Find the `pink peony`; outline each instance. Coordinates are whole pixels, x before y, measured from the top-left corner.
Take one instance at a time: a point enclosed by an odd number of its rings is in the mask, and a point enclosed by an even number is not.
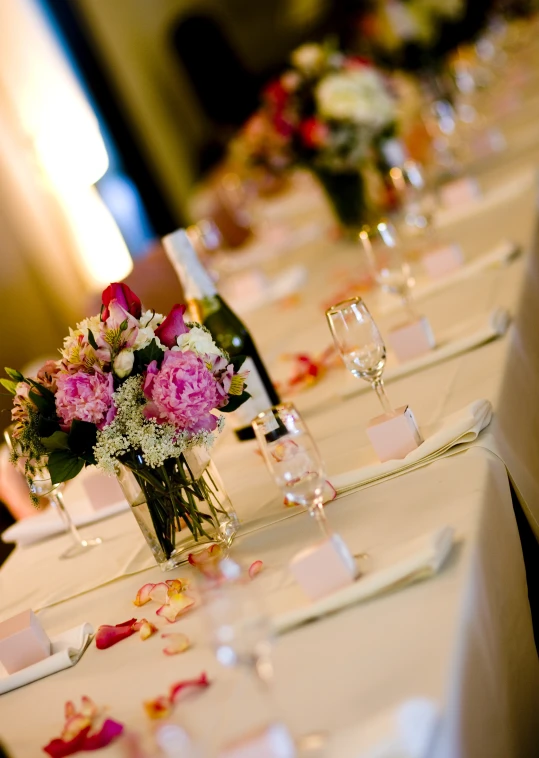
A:
[[[56,379],[58,389],[56,396],[56,407],[58,415],[66,428],[71,426],[72,421],[76,419],[92,423],[101,429],[112,421],[116,414],[116,409],[113,403],[112,397],[114,390],[112,374],[104,374],[100,372],[89,374],[81,371],[71,374],[57,374]]]
[[[167,351],[159,372],[154,361],[148,368],[144,385],[144,393],[150,401],[145,409],[146,418],[154,418],[159,422],[168,422],[180,429],[195,433],[203,430],[212,431],[216,428],[217,418],[209,412],[222,404],[222,395],[212,374],[201,358],[191,351],[179,352]]]

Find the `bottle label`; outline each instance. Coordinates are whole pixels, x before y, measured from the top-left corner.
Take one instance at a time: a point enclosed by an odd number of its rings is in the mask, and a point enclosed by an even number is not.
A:
[[[246,402],[230,415],[233,429],[240,429],[250,425],[252,420],[261,412],[271,408],[273,404],[269,397],[266,389],[252,359],[247,357],[245,361],[240,368],[240,372],[249,371],[246,381],[246,389],[251,396]]]

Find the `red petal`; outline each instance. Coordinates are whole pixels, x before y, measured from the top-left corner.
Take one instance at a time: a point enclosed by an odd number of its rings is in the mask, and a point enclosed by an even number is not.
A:
[[[135,630],[132,626],[138,621],[134,618],[130,620],[114,626],[108,625],[103,625],[98,628],[95,639],[97,649],[104,649],[108,648],[133,634]]]
[[[208,687],[210,683],[207,677],[206,673],[202,673],[198,679],[187,680],[173,684],[170,689],[170,699],[172,703],[176,702],[181,692],[182,692],[186,689],[194,687],[199,688],[204,688]]]
[[[136,598],[133,602],[138,607],[142,606],[151,600],[150,595],[151,590],[156,586],[152,583],[147,583],[138,590]]]
[[[263,562],[260,560],[258,560],[253,562],[249,568],[248,572],[251,579],[252,579],[263,570]]]
[[[83,746],[91,726],[88,726],[73,739],[68,741],[58,738],[54,739],[42,749],[53,758],[64,758],[64,756],[69,756],[83,749]]]
[[[82,749],[86,751],[91,751],[100,749],[107,746],[123,732],[124,728],[122,724],[111,719],[106,719],[101,728],[97,733],[87,736],[84,741]]]
[[[160,326],[155,329],[155,334],[166,347],[171,348],[176,345],[176,341],[178,336],[189,331],[184,321],[183,316],[187,306],[175,304]]]

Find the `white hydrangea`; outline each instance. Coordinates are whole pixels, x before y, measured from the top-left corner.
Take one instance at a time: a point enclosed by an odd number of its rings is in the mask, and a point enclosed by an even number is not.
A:
[[[221,356],[222,352],[215,343],[209,331],[203,327],[199,326],[194,326],[186,333],[177,337],[177,345],[171,350],[184,352],[189,350],[195,352],[198,356],[209,355],[216,355]]]
[[[135,350],[139,350],[148,346],[154,339],[160,348],[164,350],[166,349],[155,334],[155,329],[160,325],[164,318],[164,316],[151,310],[146,310],[141,316],[139,330],[133,348]]]
[[[396,117],[396,104],[389,94],[380,75],[372,68],[365,67],[328,75],[321,80],[316,89],[316,98],[319,111],[322,117],[332,120],[343,121],[349,121],[379,130],[393,122]]]

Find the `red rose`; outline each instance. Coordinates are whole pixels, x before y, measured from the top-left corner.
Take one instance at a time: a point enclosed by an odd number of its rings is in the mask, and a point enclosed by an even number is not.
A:
[[[102,309],[101,320],[106,321],[110,315],[108,306],[112,300],[116,300],[128,313],[138,319],[141,315],[141,301],[126,284],[120,283],[112,283],[102,292],[102,301],[104,308]]]
[[[302,140],[305,146],[309,148],[314,149],[324,146],[326,144],[329,134],[329,130],[326,124],[315,117],[311,117],[302,122],[300,126],[300,132]]]
[[[155,329],[155,334],[166,347],[171,348],[176,345],[176,340],[178,336],[189,331],[184,322],[183,315],[186,309],[185,305],[175,304],[165,319],[157,329]]]

